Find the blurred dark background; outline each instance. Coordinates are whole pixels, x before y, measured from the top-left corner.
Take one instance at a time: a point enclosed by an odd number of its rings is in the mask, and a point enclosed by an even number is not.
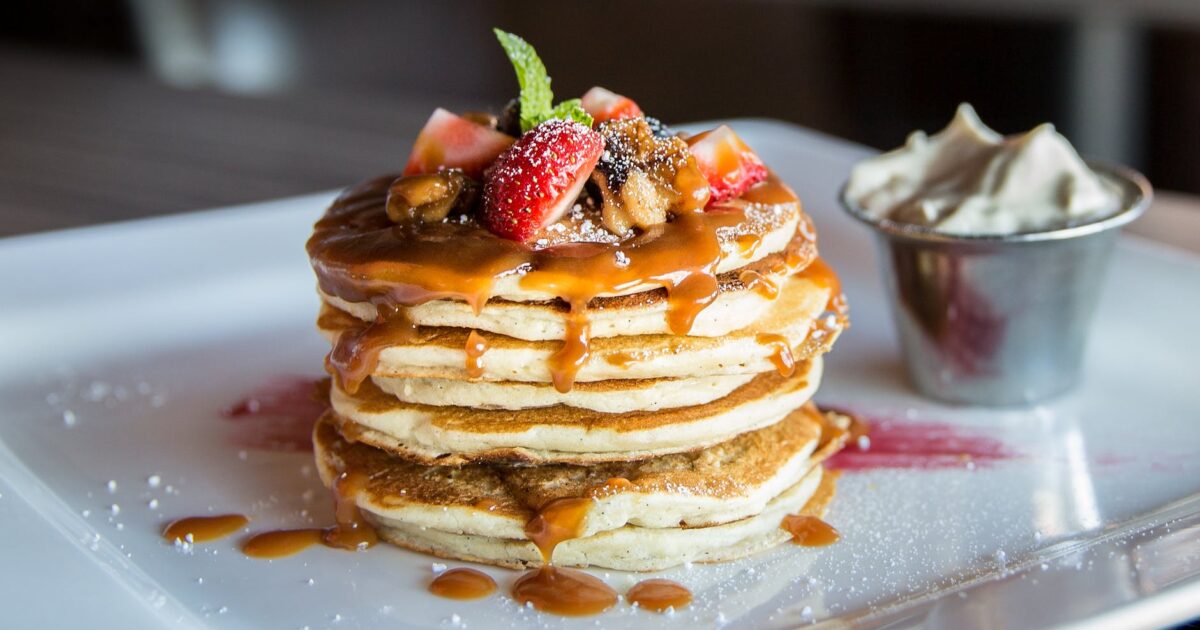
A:
[[[522,35],[540,51],[560,96],[580,94],[595,83],[634,97],[648,113],[675,122],[737,116],[771,116],[879,148],[898,146],[911,129],[936,130],[947,122],[959,101],[971,101],[989,124],[1008,134],[1051,120],[1090,158],[1127,163],[1143,170],[1159,188],[1200,193],[1200,0],[1006,0],[824,0],[497,1],[299,0],[19,0],[0,7],[0,234],[59,227],[81,212],[97,221],[190,209],[335,187],[402,163],[413,135],[433,107],[498,109],[516,91],[513,74],[489,30],[494,24]]]

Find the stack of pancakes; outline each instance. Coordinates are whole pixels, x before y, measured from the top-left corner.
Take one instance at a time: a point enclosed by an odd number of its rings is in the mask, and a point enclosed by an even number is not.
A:
[[[553,564],[650,571],[686,562],[730,560],[789,540],[780,523],[787,514],[821,515],[834,490],[819,463],[844,445],[845,425],[810,402],[821,379],[822,357],[847,323],[839,284],[817,253],[814,230],[791,191],[773,176],[739,199],[701,218],[681,220],[639,242],[588,241],[586,250],[573,249],[588,234],[587,217],[568,218],[527,254],[484,251],[471,227],[405,232],[388,224],[383,210],[387,178],[367,183],[342,195],[318,225],[309,247],[323,302],[318,328],[332,342],[330,410],[314,430],[317,461],[327,486],[346,473],[361,477],[355,500],[366,519],[391,543],[436,555],[513,567],[536,566],[549,560],[527,534],[527,524],[563,501],[584,499],[582,512],[553,550]],[[607,284],[584,274],[598,274],[612,260]],[[429,255],[433,242],[443,245],[442,255]],[[663,243],[680,250],[676,264]]]

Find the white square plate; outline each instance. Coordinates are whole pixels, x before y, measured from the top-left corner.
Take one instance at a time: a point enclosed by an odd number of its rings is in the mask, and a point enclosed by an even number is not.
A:
[[[838,619],[864,625],[1033,627],[1077,621],[1164,624],[1200,614],[1200,325],[1200,260],[1128,238],[1120,242],[1091,338],[1084,386],[1072,395],[1032,409],[996,411],[941,406],[917,397],[904,383],[868,235],[836,209],[835,191],[864,149],[779,122],[735,121],[735,129],[799,192],[820,231],[822,252],[842,275],[854,324],[831,354],[819,400],[879,420],[876,452],[862,455],[866,470],[847,470],[828,519],[844,534],[841,543],[820,550],[786,547],[732,564],[683,568],[663,573],[694,588],[696,604],[669,617],[620,607],[596,618],[568,620],[520,609],[503,596],[462,604],[426,595],[432,559],[383,545],[360,555],[320,548],[271,562],[243,558],[234,537],[182,551],[158,537],[167,519],[210,511],[248,513],[252,530],[330,522],[331,509],[306,453],[250,446],[275,420],[261,416],[233,422],[221,410],[282,377],[319,377],[325,346],[313,329],[317,303],[303,243],[331,195],[323,194],[198,214],[0,240],[0,334],[5,359],[0,366],[0,596],[6,627],[50,626],[350,627],[687,626],[786,627]],[[903,453],[905,430],[924,427],[959,437],[949,464]],[[971,453],[972,444],[998,449],[999,458],[952,459],[957,447]],[[601,574],[621,591],[637,578],[609,571]],[[488,568],[505,590],[516,574]]]

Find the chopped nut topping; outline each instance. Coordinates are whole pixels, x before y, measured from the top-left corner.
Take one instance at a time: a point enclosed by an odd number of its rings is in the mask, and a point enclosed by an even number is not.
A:
[[[634,228],[644,229],[667,222],[669,214],[702,210],[709,197],[707,181],[700,172],[685,142],[677,138],[656,136],[654,128],[643,117],[602,122],[598,129],[605,140],[606,150],[592,175],[592,180],[599,189],[602,202],[602,222],[607,229],[622,236]]]
[[[401,177],[392,183],[388,192],[386,210],[389,219],[397,224],[417,221],[426,223],[440,221],[446,218],[452,210],[466,211],[473,205],[478,193],[478,184],[469,178],[460,169],[450,169],[434,173]]]

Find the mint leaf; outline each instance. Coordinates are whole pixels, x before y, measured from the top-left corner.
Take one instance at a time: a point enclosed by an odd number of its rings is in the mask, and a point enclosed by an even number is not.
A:
[[[550,84],[550,79],[542,62],[531,45],[516,35],[497,29],[493,29],[496,36],[506,53],[516,72],[520,90],[519,96],[520,104],[520,121],[522,132],[527,131],[553,115],[552,103],[553,97]]]
[[[593,126],[593,117],[582,107],[581,100],[577,98],[564,101],[555,106],[551,114],[550,118],[576,121],[588,127]]]

